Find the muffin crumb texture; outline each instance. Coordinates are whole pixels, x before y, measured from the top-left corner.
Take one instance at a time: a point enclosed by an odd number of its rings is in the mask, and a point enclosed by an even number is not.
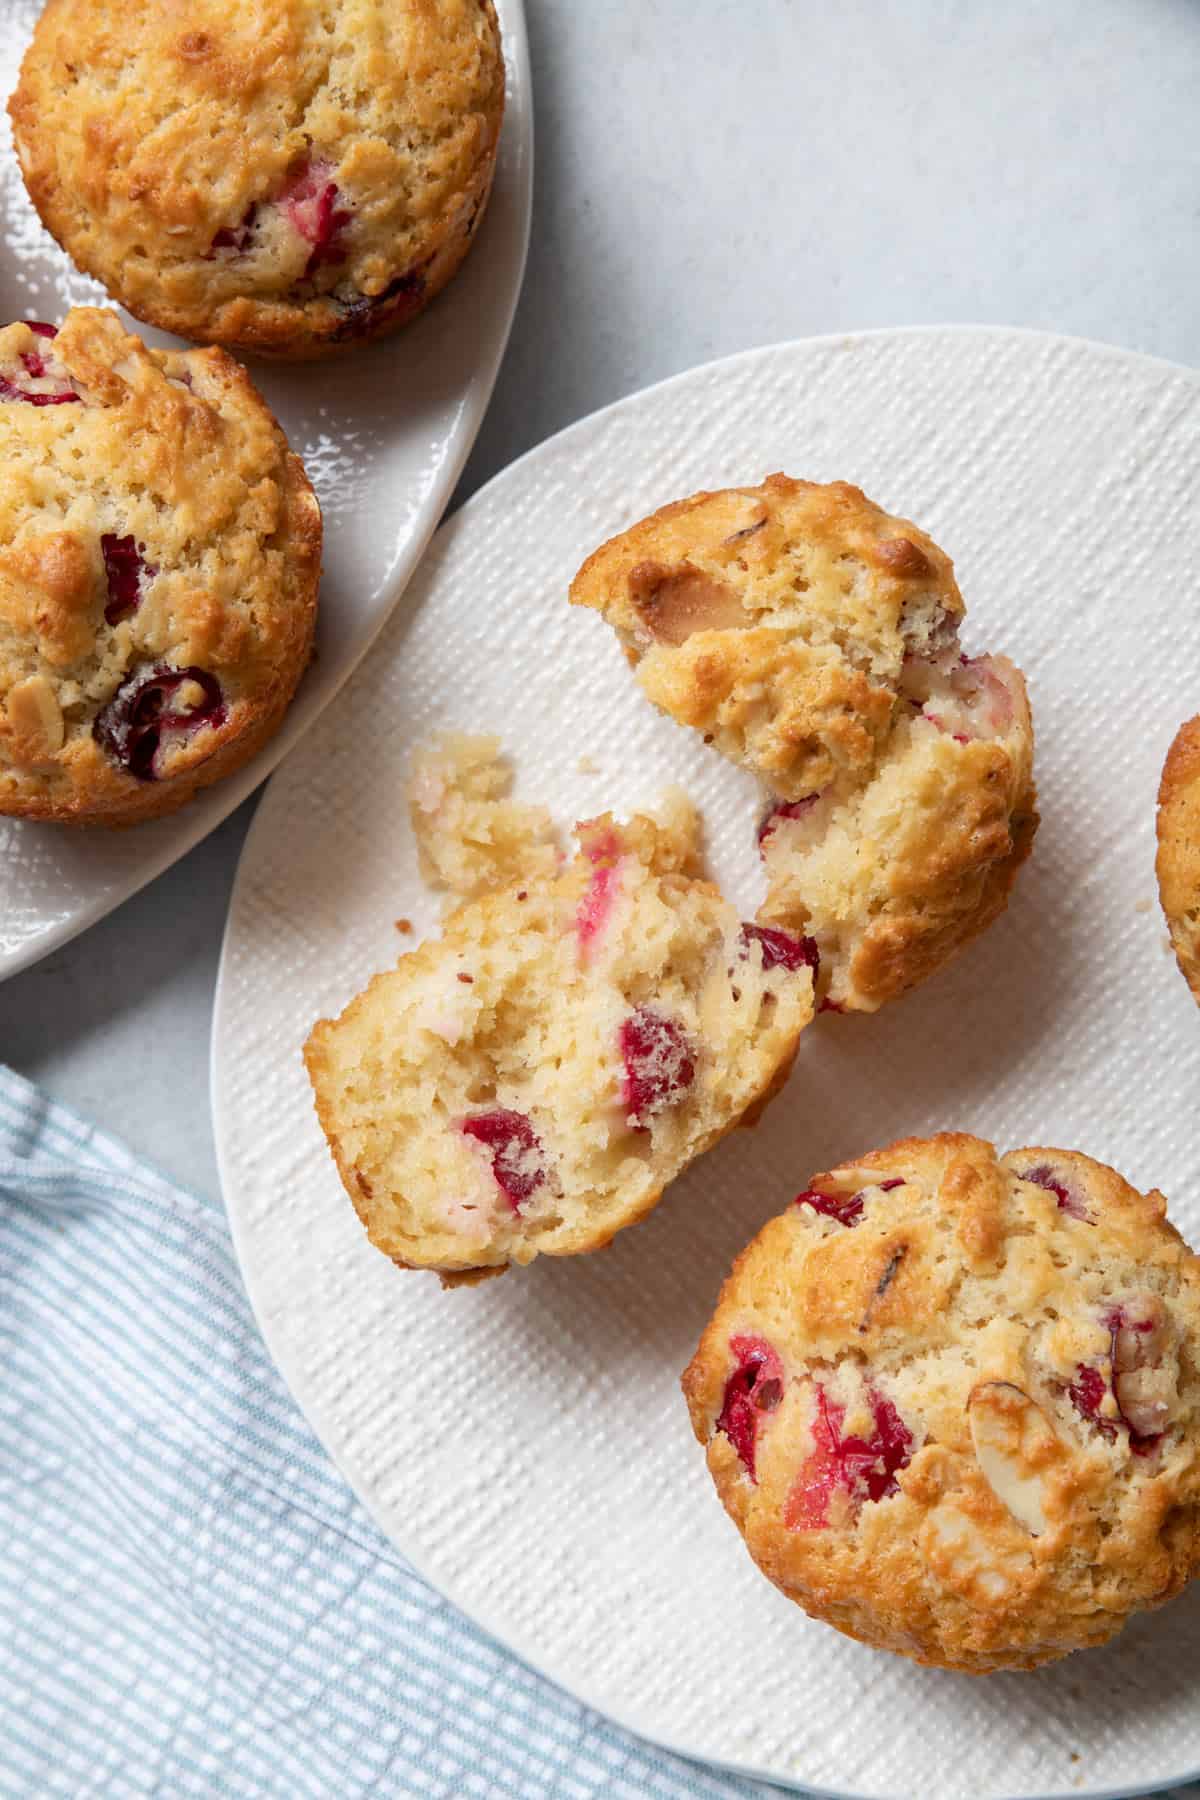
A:
[[[447,732],[414,753],[408,792],[410,820],[418,847],[421,873],[430,886],[467,900],[526,879],[541,881],[557,875],[561,861],[554,821],[546,807],[519,803],[512,799],[513,772],[497,737]]]
[[[474,1280],[537,1257],[593,1251],[652,1209],[667,1184],[726,1132],[755,1113],[785,1079],[813,1004],[812,947],[800,939],[745,924],[697,869],[695,812],[677,795],[658,818],[638,814],[622,825],[607,814],[577,826],[578,853],[562,874],[521,874],[510,886],[464,904],[447,919],[441,940],[426,942],[372,982],[339,1017],[316,1024],[304,1051],[319,1115],[342,1178],[374,1244],[401,1266],[436,1269],[446,1282]]]
[[[1162,1195],[1140,1193],[1109,1168],[1075,1152],[1031,1147],[1002,1156],[973,1136],[905,1140],[814,1178],[783,1215],[769,1222],[736,1262],[682,1385],[721,1500],[763,1573],[813,1616],[866,1643],[933,1665],[970,1672],[1031,1668],[1114,1636],[1132,1613],[1160,1605],[1182,1590],[1200,1562],[1198,1432],[1200,1428],[1200,1264],[1168,1221]]]

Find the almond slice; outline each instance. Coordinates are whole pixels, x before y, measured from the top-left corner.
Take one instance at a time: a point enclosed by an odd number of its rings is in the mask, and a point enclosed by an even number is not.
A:
[[[63,746],[65,734],[63,714],[53,688],[44,675],[31,675],[12,687],[7,698],[7,719],[13,738],[13,750],[17,762],[34,765],[52,759]]]
[[[630,600],[639,618],[654,640],[677,648],[696,632],[743,628],[750,622],[735,590],[720,579],[707,574],[685,560],[672,568],[650,561],[637,564],[628,576]]]
[[[1055,1433],[1039,1407],[1016,1384],[992,1380],[978,1385],[969,1396],[968,1411],[972,1438],[979,1467],[992,1490],[1016,1520],[1033,1536],[1042,1536],[1048,1528],[1046,1513],[1045,1470],[1059,1446]]]

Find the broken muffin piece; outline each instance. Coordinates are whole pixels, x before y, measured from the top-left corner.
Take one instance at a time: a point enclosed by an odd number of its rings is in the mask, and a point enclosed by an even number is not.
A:
[[[949,558],[914,524],[888,514],[847,483],[817,485],[776,474],[757,487],[703,493],[666,507],[597,549],[575,577],[570,599],[600,612],[615,628],[649,699],[762,780],[769,792],[759,833],[769,887],[760,920],[817,939],[822,959],[822,999],[834,1010],[872,1010],[922,981],[1000,913],[1036,830],[1032,727],[1023,677],[1003,656],[965,656],[958,635],[964,609]]]
[[[429,884],[466,900],[525,879],[541,880],[557,873],[560,860],[555,825],[546,807],[518,803],[511,798],[512,769],[496,737],[445,731],[433,742],[415,751],[407,792],[411,825],[418,848],[422,876]]]
[[[1200,1564],[1200,1263],[1167,1220],[1162,1195],[1139,1193],[1112,1170],[1080,1154],[1033,1147],[999,1158],[990,1144],[963,1134],[904,1140],[814,1178],[783,1215],[768,1223],[734,1265],[682,1386],[720,1498],[764,1574],[807,1611],[857,1639],[928,1664],[972,1672],[1030,1668],[1114,1636],[1132,1613],[1160,1605],[1182,1589]]]
[[[401,1266],[435,1269],[448,1281],[476,1279],[541,1255],[570,1255],[599,1248],[654,1207],[666,1184],[782,1085],[812,1011],[814,947],[784,932],[746,925],[695,868],[695,816],[676,801],[663,821],[640,815],[623,825],[607,815],[578,826],[579,852],[561,877],[530,880],[462,906],[448,919],[442,940],[426,943],[370,983],[337,1019],[317,1023],[304,1050],[319,1117],[347,1190],[375,1245]]]

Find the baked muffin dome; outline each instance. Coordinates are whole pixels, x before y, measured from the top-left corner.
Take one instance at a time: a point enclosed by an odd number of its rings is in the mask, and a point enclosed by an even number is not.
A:
[[[695,815],[679,805],[660,821],[639,815],[623,826],[608,816],[579,825],[580,853],[564,874],[486,895],[457,909],[439,940],[427,942],[371,982],[337,1019],[316,1024],[304,1049],[318,1113],[344,1184],[374,1244],[401,1266],[437,1269],[446,1281],[477,1279],[542,1255],[570,1255],[599,1248],[652,1209],[664,1189],[688,1164],[766,1100],[785,1078],[813,1006],[809,946],[784,934],[743,925],[714,887],[695,873]]]
[[[963,1134],[902,1141],[815,1178],[783,1215],[769,1222],[736,1262],[682,1385],[720,1497],[763,1573],[812,1615],[865,1642],[934,1665],[971,1672],[1030,1668],[1113,1637],[1132,1613],[1166,1602],[1200,1565],[1200,1263],[1169,1223],[1161,1194],[1140,1194],[1111,1169],[1075,1153],[1030,1147],[998,1159],[991,1145]]]
[[[309,657],[314,629],[322,534],[319,508],[301,464],[243,369],[221,351],[150,351],[109,312],[80,307],[60,327],[17,323],[0,330],[0,813],[70,823],[127,824],[173,811],[197,791],[246,763],[278,727]]]
[[[1004,657],[963,655],[958,635],[964,608],[948,557],[914,524],[886,513],[847,483],[822,486],[773,474],[761,486],[703,493],[664,508],[602,546],[578,571],[570,595],[613,623],[649,699],[762,780],[767,791],[758,828],[769,890],[759,918],[815,938],[821,951],[821,997],[836,1010],[873,1010],[926,978],[1001,911],[1036,830],[1032,728],[1022,674]]]
[[[1178,964],[1195,997],[1200,1001],[1200,716],[1184,723],[1171,744],[1163,769],[1158,798],[1156,867],[1160,898]]]
[[[238,7],[198,0],[183,9],[153,0],[49,0],[31,42],[10,107],[17,152],[31,198],[47,227],[76,262],[137,317],[187,338],[273,355],[304,358],[373,338],[412,319],[445,284],[466,255],[490,191],[504,102],[504,68],[492,0],[265,0]]]

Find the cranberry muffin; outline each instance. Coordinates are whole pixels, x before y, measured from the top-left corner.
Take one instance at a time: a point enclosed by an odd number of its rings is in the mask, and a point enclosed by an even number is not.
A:
[[[964,609],[949,558],[916,525],[888,514],[847,483],[822,486],[773,474],[761,486],[703,493],[664,508],[605,544],[587,560],[572,583],[571,600],[597,610],[613,625],[649,699],[761,779],[768,792],[757,828],[768,883],[761,921],[815,938],[822,952],[822,1000],[836,1010],[873,1010],[924,980],[1001,911],[1036,830],[1032,724],[1022,675],[1004,656],[965,656],[958,640]]]
[[[1200,1564],[1200,1263],[1169,1223],[1161,1194],[1142,1195],[1112,1170],[1077,1153],[1030,1147],[998,1158],[991,1145],[963,1134],[902,1141],[814,1178],[783,1215],[768,1223],[735,1264],[683,1382],[692,1422],[722,1501],[763,1573],[813,1616],[864,1642],[932,1665],[974,1673],[1034,1667],[1114,1636],[1132,1613],[1160,1605],[1181,1590]]]
[[[813,1004],[810,944],[746,924],[695,869],[695,816],[676,807],[673,816],[618,824],[608,815],[578,826],[579,855],[561,876],[537,878],[464,904],[448,919],[441,939],[425,943],[375,980],[339,1016],[316,1024],[304,1050],[319,1117],[344,1184],[374,1244],[401,1267],[437,1270],[445,1282],[475,1280],[543,1255],[564,1256],[598,1249],[651,1210],[670,1181],[736,1124],[747,1121],[785,1079]]]
[[[1194,996],[1200,1001],[1200,716],[1184,723],[1170,746],[1162,773],[1158,797],[1156,869],[1161,902],[1178,964]]]
[[[106,311],[79,307],[60,328],[17,322],[0,330],[0,814],[68,823],[122,825],[166,814],[247,761],[277,729],[309,658],[314,628],[322,536],[320,510],[302,465],[243,369],[220,350],[150,351]]]
[[[49,0],[30,44],[10,107],[16,150],[30,195],[43,221],[74,261],[140,319],[189,339],[282,357],[311,357],[374,338],[414,318],[451,277],[469,249],[490,192],[504,103],[504,65],[492,0],[267,0],[238,7],[198,0],[183,8],[158,0]]]

